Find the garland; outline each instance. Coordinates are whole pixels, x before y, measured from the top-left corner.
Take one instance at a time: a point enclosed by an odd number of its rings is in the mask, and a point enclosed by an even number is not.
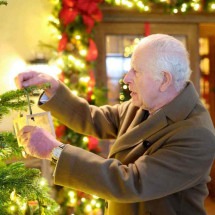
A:
[[[124,8],[136,9],[142,12],[150,13],[151,12],[157,12],[163,10],[163,12],[172,14],[185,13],[193,13],[198,12],[196,13],[205,12],[209,12],[207,13],[215,12],[215,0],[163,0],[105,0],[106,3],[111,5],[114,6],[120,6]]]

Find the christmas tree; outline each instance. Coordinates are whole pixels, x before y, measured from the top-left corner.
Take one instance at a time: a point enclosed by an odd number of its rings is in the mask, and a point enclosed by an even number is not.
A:
[[[50,215],[57,214],[59,207],[57,203],[52,199],[50,197],[49,188],[45,179],[41,177],[40,169],[30,168],[26,168],[23,162],[13,162],[12,164],[11,159],[23,158],[23,148],[19,147],[16,138],[12,132],[1,132],[0,135],[0,215],[12,215],[16,214],[19,215],[30,214],[34,215],[39,214]],[[21,111],[26,110],[28,103],[26,97],[26,93],[29,94],[35,92],[36,88],[32,87],[27,89],[10,91],[0,95],[0,120],[5,116],[3,115],[9,114],[11,110],[17,110]]]

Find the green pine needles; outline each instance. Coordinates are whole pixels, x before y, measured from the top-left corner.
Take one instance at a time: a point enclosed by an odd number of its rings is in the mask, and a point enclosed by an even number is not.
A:
[[[20,158],[22,157],[22,151],[23,151],[22,147],[19,147],[17,141],[17,140],[13,133],[9,132],[3,132],[1,133],[0,134],[0,161],[3,161],[13,157]]]
[[[0,215],[18,214],[22,215],[26,214],[45,215],[51,215],[58,211],[59,207],[54,200],[52,200],[48,194],[48,187],[40,176],[40,171],[37,169],[27,169],[22,162],[18,162],[8,165],[1,163],[0,166]]]
[[[39,94],[39,90],[42,89],[46,89],[50,87],[50,84],[48,83],[45,84],[40,87],[41,88],[34,86],[18,90],[12,90],[0,95],[0,119],[1,121],[2,117],[10,112],[10,110],[27,110],[28,105],[28,101],[27,99],[28,95],[35,95]],[[30,103],[33,103],[33,101],[30,101]]]
[[[9,132],[1,132],[0,135],[0,215],[28,215],[52,215],[57,214],[59,209],[59,205],[50,197],[49,192],[49,187],[46,181],[41,176],[39,169],[31,168],[27,168],[22,162],[18,162],[7,164],[10,158],[17,158],[22,157],[22,148],[18,146],[17,140],[13,133]],[[26,110],[29,104],[27,99],[28,95],[32,95],[39,92],[38,90],[47,88],[49,85],[48,83],[40,88],[36,87],[30,87],[25,89],[17,90],[10,91],[0,95],[0,121],[2,117],[10,112],[10,110]]]

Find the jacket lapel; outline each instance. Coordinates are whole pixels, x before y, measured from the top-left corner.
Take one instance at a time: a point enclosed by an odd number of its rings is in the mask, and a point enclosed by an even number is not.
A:
[[[167,125],[167,120],[165,115],[163,111],[161,110],[154,115],[150,117],[146,120],[141,123],[134,126],[135,127],[130,126],[126,133],[125,133],[118,138],[112,147],[110,151],[109,157],[113,156],[116,153],[123,150],[133,147],[138,144],[143,142],[143,141],[163,128]],[[139,119],[136,119],[139,117],[135,117],[135,122],[137,123]],[[137,115],[139,115],[138,112]],[[134,125],[134,123],[131,124]]]
[[[116,153],[129,148],[133,147],[138,144],[141,143],[148,138],[159,131],[163,128],[168,125],[167,118],[175,122],[185,119],[193,109],[197,102],[199,97],[192,83],[188,82],[187,86],[185,88],[175,99],[165,106],[155,114],[146,120],[141,123],[140,122],[143,116],[142,109],[138,110],[135,117],[131,124],[128,128],[124,134],[119,133],[119,136],[116,141],[113,145],[110,151],[109,157],[113,156]]]

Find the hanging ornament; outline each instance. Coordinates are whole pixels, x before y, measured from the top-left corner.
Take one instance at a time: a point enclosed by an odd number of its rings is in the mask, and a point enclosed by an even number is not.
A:
[[[32,112],[31,105],[28,92],[25,90],[28,103],[29,111],[30,114],[25,115],[21,114],[19,114],[19,116],[13,120],[14,128],[16,135],[17,135],[20,130],[25,126],[28,125],[37,126],[44,129],[49,132],[55,137],[56,136],[52,119],[51,114],[50,112],[45,112],[37,113],[33,114]],[[19,139],[17,139],[19,146],[20,144]]]

